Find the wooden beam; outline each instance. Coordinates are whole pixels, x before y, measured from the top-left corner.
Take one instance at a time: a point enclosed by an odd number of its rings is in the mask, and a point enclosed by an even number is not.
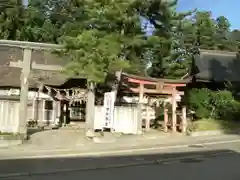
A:
[[[131,78],[127,78],[128,80],[128,82],[133,83],[139,84],[150,85],[156,85],[156,86],[160,84],[164,84],[164,86],[179,87],[185,87],[186,85],[187,84],[179,83],[165,83],[163,79],[163,81],[159,81],[155,82],[151,81],[142,80]]]
[[[164,82],[158,82],[156,86],[156,89],[158,89],[162,90],[164,86]]]
[[[143,76],[139,76],[125,73],[123,73],[123,77],[124,76],[127,78],[131,78],[137,80],[143,80],[149,82],[157,82],[161,81],[166,83],[173,84],[179,83],[186,84],[190,82],[190,80],[186,79],[185,80],[177,79],[178,80],[174,79],[169,79],[159,78],[155,78]]]
[[[54,71],[59,71],[63,70],[63,67],[59,65],[53,65],[37,64],[36,62],[32,62],[31,65],[31,69],[41,70]],[[11,61],[9,65],[11,67],[23,68],[23,62],[21,61],[16,61],[18,62],[12,61]]]
[[[149,81],[144,80],[140,80],[131,78],[127,78],[128,80],[128,82],[140,84],[152,85],[156,85],[158,83]]]
[[[185,84],[169,84],[165,83],[164,86],[177,87],[185,87],[187,85]]]
[[[173,90],[166,90],[162,89],[164,90],[149,89],[144,88],[143,92],[145,93],[152,94],[167,94],[171,95],[173,94]],[[135,93],[140,93],[140,88],[129,88],[130,90],[131,91]],[[181,91],[176,92],[180,95],[184,95],[184,93],[185,92]]]
[[[25,49],[44,50],[49,50],[53,49],[58,50],[59,48],[59,50],[64,48],[64,46],[56,44],[40,43],[35,42],[21,41],[4,40],[0,40],[0,46],[17,47]]]

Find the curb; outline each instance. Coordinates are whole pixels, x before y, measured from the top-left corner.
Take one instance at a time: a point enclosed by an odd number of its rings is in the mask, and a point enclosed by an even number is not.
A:
[[[215,131],[202,131],[192,132],[187,135],[193,137],[208,136],[223,135],[224,135],[224,132],[222,131],[217,130]]]
[[[21,144],[24,142],[21,140],[0,140],[0,148],[7,148],[12,146],[16,146]]]
[[[131,148],[119,150],[110,150],[106,151],[106,150],[91,152],[77,152],[79,153],[70,152],[66,154],[66,152],[61,154],[56,154],[38,155],[22,155],[6,157],[0,157],[0,160],[8,160],[27,159],[33,159],[52,158],[64,158],[69,157],[67,158],[76,157],[87,157],[85,156],[92,157],[111,156],[122,155],[124,154],[125,155],[133,153],[142,153],[150,151],[156,151],[174,149],[187,148],[192,146],[192,147],[196,146],[197,147],[201,147],[209,145],[225,144],[232,143],[239,143],[240,141],[240,139],[237,139],[233,140],[218,141],[212,142],[205,142],[198,144],[190,144],[188,143],[175,145],[158,147],[154,147],[136,148],[138,149]]]
[[[225,134],[229,133],[229,134],[233,133],[236,134],[240,134],[240,130],[238,129],[236,130],[228,130],[230,131],[226,130],[219,130],[205,131],[201,131],[191,132],[187,134],[188,136],[193,137],[209,136],[225,135]]]

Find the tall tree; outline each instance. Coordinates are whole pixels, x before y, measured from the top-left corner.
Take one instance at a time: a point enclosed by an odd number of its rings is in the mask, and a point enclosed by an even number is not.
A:
[[[216,47],[216,42],[215,42],[213,37],[215,36],[216,32],[216,28],[214,20],[212,17],[211,12],[204,11],[200,12],[198,11],[195,16],[194,19],[195,23],[194,35],[196,36],[196,40],[194,44],[198,47],[204,49],[215,49]]]
[[[148,38],[148,47],[151,54],[151,66],[149,69],[148,74],[153,77],[179,78],[185,74],[185,68],[180,68],[182,70],[176,71],[182,66],[181,62],[179,60],[179,50],[180,46],[178,38],[179,34],[178,32],[180,23],[184,18],[192,13],[192,12],[181,13],[177,13],[176,10],[177,0],[171,1],[153,0],[149,0],[142,3],[137,4],[138,8],[138,12],[154,26],[154,30],[153,35]]]
[[[143,58],[143,49],[145,45],[145,38],[141,28],[140,20],[136,10],[133,6],[134,1],[124,0],[81,0],[81,12],[84,12],[85,18],[78,21],[70,23],[71,28],[69,32],[66,26],[64,27],[65,31],[64,35],[61,39],[61,43],[65,44],[65,50],[64,54],[68,56],[69,62],[66,68],[66,72],[72,75],[79,76],[85,76],[88,80],[88,91],[87,120],[87,136],[92,135],[92,126],[93,118],[90,111],[94,108],[94,97],[95,85],[104,81],[107,74],[121,69],[125,70],[129,70],[129,67],[133,68],[136,73],[141,73],[141,66]],[[75,22],[79,26],[74,26]]]
[[[227,18],[223,16],[220,16],[216,18],[216,31],[215,40],[217,44],[217,49],[224,50],[234,50],[236,49],[233,44],[233,40],[232,42],[229,38],[230,26],[230,24]]]
[[[150,1],[139,2],[141,1],[136,1],[136,7],[140,15],[150,22],[154,27],[154,31],[152,35],[153,36],[148,37],[148,47],[152,57],[151,58],[151,66],[148,71],[148,74],[153,77],[163,77],[166,64],[166,58],[169,56],[171,43],[171,16],[172,18],[171,10],[170,8],[174,7],[176,5],[174,1],[174,3],[170,3],[166,1],[158,0],[151,0],[153,1],[148,0]]]
[[[0,16],[0,38],[12,40],[21,39],[21,30],[24,23],[23,24],[24,18],[24,7],[22,3],[22,0],[11,0],[5,1],[5,0],[0,2],[0,11],[1,9]]]
[[[240,50],[240,30],[235,29],[234,31],[233,29],[233,31],[229,33],[229,39],[234,43],[234,47],[235,46],[237,51],[239,52]]]
[[[68,10],[75,7],[73,7],[68,4],[73,1],[57,0],[30,0],[25,15],[24,27],[22,31],[22,39],[24,40],[37,42],[41,42],[58,43],[58,38],[63,35],[62,34],[61,30],[62,26],[68,22],[73,20],[72,14],[67,11]]]
[[[144,62],[142,50],[144,48],[145,42],[144,35],[142,31],[139,16],[134,8],[132,6],[134,1],[120,0],[115,1],[107,0],[99,0],[87,1],[83,0],[78,8],[83,8],[82,11],[86,14],[85,18],[80,20],[77,22],[67,23],[72,27],[74,27],[73,23],[78,23],[77,27],[71,29],[71,33],[66,33],[67,35],[62,38],[62,42],[66,45],[71,60],[69,64],[70,68],[68,69],[70,73],[82,74],[87,77],[90,81],[97,82],[103,81],[106,75],[109,71],[126,68],[126,64],[131,65],[131,70],[134,69],[136,73],[141,73],[143,68],[142,61]]]

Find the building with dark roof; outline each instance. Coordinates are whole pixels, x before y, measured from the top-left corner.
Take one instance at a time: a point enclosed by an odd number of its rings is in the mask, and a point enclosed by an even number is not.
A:
[[[62,67],[66,64],[66,61],[58,56],[58,55],[51,52],[52,49],[45,49],[37,48],[32,51],[32,57],[31,55],[32,63],[33,68],[30,73],[29,82],[29,88],[37,88],[41,84],[52,86],[60,87],[65,85],[70,78],[65,74],[61,72]],[[21,67],[20,67],[23,57],[23,48],[20,46],[16,47],[2,44],[0,46],[0,87],[19,88],[20,86]],[[79,79],[78,77],[74,79]],[[71,85],[68,83],[69,87]],[[73,86],[77,84],[73,84]]]
[[[1,116],[2,118],[1,122],[6,123],[6,126],[11,128],[13,125],[7,125],[9,122],[18,122],[18,110],[20,97],[21,81],[23,63],[24,49],[31,49],[31,64],[30,73],[27,79],[29,91],[28,96],[27,111],[27,121],[41,121],[40,124],[43,122],[48,125],[57,121],[62,118],[63,106],[69,105],[69,103],[63,101],[70,101],[74,100],[84,102],[86,85],[86,78],[76,77],[70,77],[63,73],[62,71],[67,62],[65,58],[59,56],[51,51],[62,48],[58,45],[50,44],[14,41],[0,40],[0,101],[3,104],[0,108],[1,112],[6,112],[11,116]],[[0,127],[0,131],[4,132],[8,128]],[[72,98],[75,91],[78,92],[75,99]],[[85,92],[79,92],[81,88]],[[9,107],[14,104],[14,108]],[[16,126],[14,133],[17,129],[17,123]],[[15,118],[11,118],[13,114]],[[74,110],[73,106],[72,110]]]
[[[193,83],[203,84],[207,85],[207,84],[218,87],[223,87],[225,83],[237,84],[240,83],[240,62],[239,53],[235,52],[216,51],[210,50],[200,50],[199,54],[195,55],[193,59],[192,67],[191,71],[191,75],[193,78]]]

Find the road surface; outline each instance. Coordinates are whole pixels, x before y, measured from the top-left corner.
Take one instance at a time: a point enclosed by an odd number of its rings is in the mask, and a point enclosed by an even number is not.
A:
[[[137,179],[140,180],[157,180],[161,179],[168,180],[177,180],[181,179],[186,180],[240,180],[240,153],[240,142],[237,143],[227,143],[214,145],[210,145],[205,147],[197,146],[181,149],[158,152],[156,150],[147,152],[140,154],[134,154],[122,156],[102,157],[86,157],[43,159],[2,160],[0,162],[0,179],[17,180],[64,180],[79,179],[94,180],[100,178],[107,180]]]

